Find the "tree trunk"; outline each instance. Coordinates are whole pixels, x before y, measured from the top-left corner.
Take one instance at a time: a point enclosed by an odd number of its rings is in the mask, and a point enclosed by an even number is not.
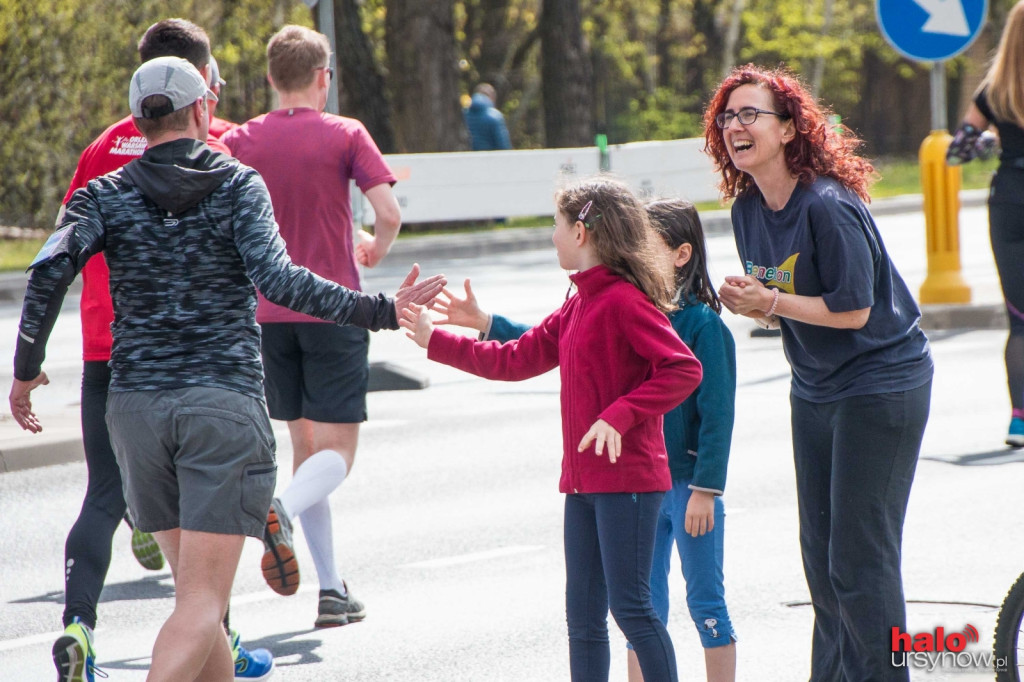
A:
[[[476,61],[477,72],[481,81],[491,83],[497,90],[499,102],[495,102],[496,107],[503,100],[508,84],[507,68],[512,57],[515,34],[507,29],[507,22],[510,0],[481,0],[479,9],[481,13],[479,25],[479,56]]]
[[[724,43],[721,76],[723,80],[736,65],[736,58],[738,51],[737,47],[742,23],[742,15],[746,4],[745,0],[733,0],[732,7],[729,16],[729,21]]]
[[[823,55],[819,55],[815,58],[811,82],[812,94],[816,97],[820,97],[825,65],[825,59]],[[823,22],[821,31],[822,38],[826,38],[830,30],[833,18],[834,6],[834,0],[825,0]]]
[[[339,70],[339,89],[340,113],[358,119],[365,125],[372,138],[383,153],[392,153],[396,151],[395,137],[392,122],[391,108],[385,93],[385,81],[368,36],[363,32],[360,7],[357,0],[334,0],[334,17],[337,49],[336,60]]]
[[[540,23],[541,37],[543,95],[546,145],[553,148],[587,146],[593,144],[593,132],[590,77],[584,48],[579,0],[543,0],[542,14]]]
[[[713,80],[721,68],[723,56],[726,52],[725,38],[721,35],[721,29],[716,18],[719,3],[715,0],[694,0],[691,12],[692,27],[690,41],[700,46],[699,52],[692,58],[687,60],[684,92],[699,95],[700,101],[705,101],[710,94],[710,89],[717,86],[718,80]]]
[[[662,87],[672,87],[672,62],[671,49],[674,39],[671,26],[672,18],[672,0],[659,0],[658,22],[655,37],[655,53],[657,61],[657,86]]]
[[[392,94],[394,128],[398,152],[431,152],[468,150],[469,144],[460,104],[455,38],[454,0],[388,0],[385,27],[385,41],[388,57],[390,90]]]
[[[928,71],[915,64],[910,79],[901,76],[900,64],[888,63],[873,50],[865,50],[859,89],[862,95],[856,110],[850,113],[849,121],[844,114],[844,122],[866,141],[866,155],[870,157],[909,155],[916,155],[922,142],[929,132],[931,123],[930,106],[930,84]],[[901,59],[901,64],[909,64],[908,60]],[[893,106],[893,102],[899,102],[899,106]]]

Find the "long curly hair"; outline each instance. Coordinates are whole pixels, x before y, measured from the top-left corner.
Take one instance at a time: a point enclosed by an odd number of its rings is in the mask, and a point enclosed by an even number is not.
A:
[[[719,86],[704,113],[705,153],[712,157],[716,168],[723,175],[718,187],[725,198],[734,198],[751,192],[756,186],[751,176],[735,167],[728,153],[722,129],[715,122],[716,116],[725,111],[731,93],[741,85],[752,84],[768,90],[772,96],[775,111],[787,114],[794,127],[795,137],[784,147],[784,156],[789,169],[801,183],[809,184],[821,176],[831,177],[851,190],[866,202],[870,201],[868,189],[876,174],[871,163],[855,153],[863,142],[845,125],[829,123],[831,110],[817,101],[794,74],[784,68],[768,69],[751,64],[734,68]]]
[[[579,181],[559,190],[555,198],[557,210],[563,213],[571,224],[582,219],[588,232],[599,261],[638,288],[660,310],[666,313],[676,309],[671,276],[662,265],[654,242],[655,234],[643,204],[627,185],[611,178],[601,176]],[[579,218],[580,213],[589,205],[584,218]]]

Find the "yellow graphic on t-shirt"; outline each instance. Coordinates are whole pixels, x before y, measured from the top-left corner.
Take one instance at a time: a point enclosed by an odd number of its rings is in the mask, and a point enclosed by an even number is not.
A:
[[[767,287],[773,287],[784,293],[795,294],[794,276],[796,260],[799,256],[799,252],[790,256],[781,264],[777,266],[765,266],[757,265],[750,261],[745,261],[746,274],[754,277],[760,281]]]

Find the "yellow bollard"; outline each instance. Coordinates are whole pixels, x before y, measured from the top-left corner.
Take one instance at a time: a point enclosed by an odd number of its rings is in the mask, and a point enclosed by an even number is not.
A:
[[[926,226],[927,264],[927,276],[920,289],[920,302],[924,304],[945,303],[970,303],[972,291],[962,277],[961,268],[958,218],[960,205],[959,194],[961,183],[961,169],[957,166],[951,167],[946,164],[945,156],[952,137],[946,130],[931,131],[920,147],[919,156]]]

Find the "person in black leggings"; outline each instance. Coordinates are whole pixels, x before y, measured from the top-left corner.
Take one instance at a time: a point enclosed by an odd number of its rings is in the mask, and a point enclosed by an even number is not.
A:
[[[126,504],[123,496],[120,472],[111,447],[105,421],[105,407],[111,369],[103,361],[88,361],[84,363],[81,393],[81,413],[83,440],[88,472],[88,486],[79,517],[69,532],[65,546],[66,599],[63,620],[65,627],[77,617],[91,629],[96,627],[96,607],[111,559],[111,540],[118,525],[125,516]]]
[[[1016,3],[1008,15],[998,48],[988,72],[953,139],[947,154],[947,163],[954,165],[985,155],[991,150],[993,137],[987,130],[994,126],[1001,147],[1000,162],[992,181],[988,204],[991,243],[1008,315],[1010,330],[1005,350],[1005,361],[1012,411],[1010,425],[1004,442],[1014,447],[1024,447],[1024,95],[1018,85],[1024,77],[1019,58],[1020,46],[1024,41],[1024,1]]]

